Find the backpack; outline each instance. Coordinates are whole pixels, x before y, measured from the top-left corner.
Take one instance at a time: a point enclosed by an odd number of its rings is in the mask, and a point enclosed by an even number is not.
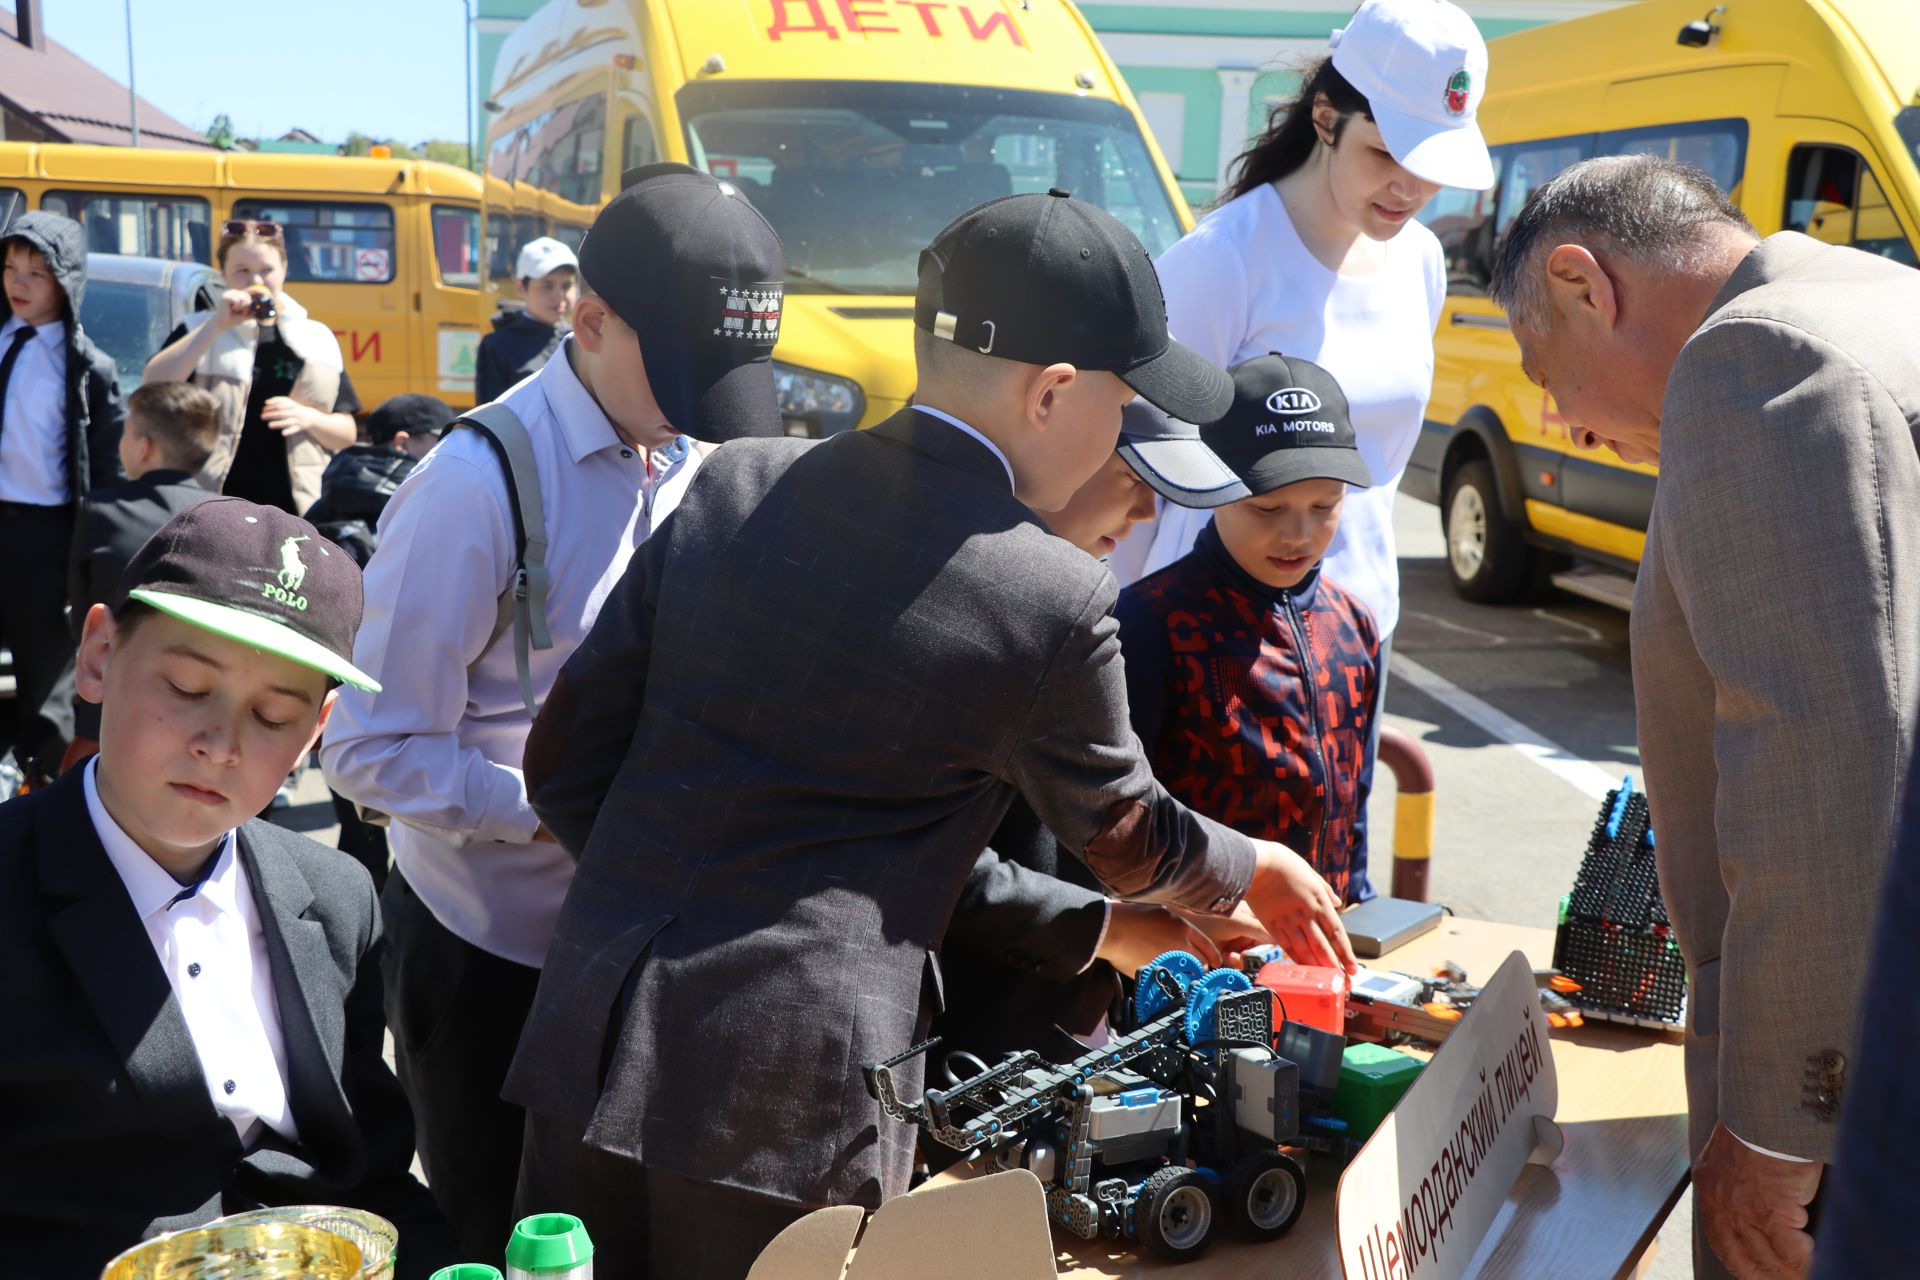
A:
[[[545,560],[548,543],[541,492],[531,439],[518,417],[504,404],[497,402],[475,408],[452,422],[447,429],[470,428],[487,440],[501,463],[513,519],[516,561],[510,585],[498,598],[496,621],[487,643],[488,650],[511,628],[514,634],[516,672],[529,719],[537,718],[539,708],[530,679],[530,651],[553,648],[546,615],[549,580]]]

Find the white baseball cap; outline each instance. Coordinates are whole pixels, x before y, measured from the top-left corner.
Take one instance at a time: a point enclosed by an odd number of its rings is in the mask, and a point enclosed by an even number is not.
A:
[[[1477,108],[1485,92],[1488,50],[1470,15],[1448,0],[1364,0],[1346,26],[1332,33],[1333,66],[1367,101],[1387,148],[1397,162],[1419,178],[1454,188],[1485,190],[1494,184],[1494,172],[1487,146],[1476,121]]]
[[[563,243],[550,237],[540,237],[529,242],[521,248],[517,259],[515,279],[538,280],[560,268],[571,268],[578,272],[579,266],[575,253]]]

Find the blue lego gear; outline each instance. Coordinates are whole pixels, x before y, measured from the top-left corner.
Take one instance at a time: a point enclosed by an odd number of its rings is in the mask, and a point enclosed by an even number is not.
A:
[[[1138,972],[1134,996],[1134,1016],[1136,1026],[1144,1026],[1170,1009],[1175,1002],[1154,979],[1154,971],[1164,971],[1184,993],[1194,982],[1206,974],[1206,967],[1198,958],[1187,952],[1174,950],[1159,956]]]
[[[1251,989],[1253,983],[1242,971],[1221,968],[1196,979],[1187,989],[1184,1026],[1188,1045],[1192,1045],[1215,1039],[1214,1024],[1215,1005],[1223,994]]]

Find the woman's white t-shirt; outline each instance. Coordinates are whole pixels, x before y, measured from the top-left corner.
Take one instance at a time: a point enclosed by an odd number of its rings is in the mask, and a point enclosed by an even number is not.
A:
[[[1361,598],[1372,609],[1383,637],[1393,633],[1399,614],[1398,570],[1392,523],[1393,497],[1419,435],[1434,373],[1433,335],[1445,296],[1444,258],[1438,241],[1426,226],[1411,222],[1385,244],[1386,260],[1378,270],[1363,276],[1339,276],[1307,251],[1275,189],[1265,184],[1211,212],[1192,232],[1165,252],[1158,262],[1173,337],[1223,367],[1269,352],[1310,360],[1328,370],[1346,393],[1359,448],[1374,478],[1373,488],[1349,492],[1338,532],[1325,561],[1327,576]],[[1123,585],[1185,555],[1211,514],[1162,503],[1158,517],[1137,527],[1108,560]]]

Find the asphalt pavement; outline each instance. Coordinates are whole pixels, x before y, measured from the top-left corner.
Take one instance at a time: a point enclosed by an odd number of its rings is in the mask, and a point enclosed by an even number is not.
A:
[[[1448,584],[1438,510],[1402,495],[1394,509],[1402,573],[1402,606],[1386,700],[1387,721],[1420,741],[1436,773],[1436,838],[1428,896],[1464,916],[1552,928],[1561,896],[1569,891],[1606,790],[1630,774],[1639,783],[1627,626],[1628,614],[1563,593],[1532,604],[1484,607],[1459,599]],[[317,768],[304,772],[292,807],[278,812],[275,820],[331,845],[338,832]],[[1640,1280],[1683,1280],[1690,1275],[1690,1191],[1659,1236],[1659,1252]],[[1381,770],[1369,809],[1375,883],[1384,891],[1390,882],[1394,792],[1392,776]]]

